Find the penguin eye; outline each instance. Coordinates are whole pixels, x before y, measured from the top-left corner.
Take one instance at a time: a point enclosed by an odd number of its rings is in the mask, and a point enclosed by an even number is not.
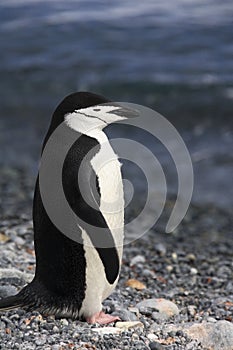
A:
[[[99,112],[101,110],[97,108],[94,109],[95,112]]]

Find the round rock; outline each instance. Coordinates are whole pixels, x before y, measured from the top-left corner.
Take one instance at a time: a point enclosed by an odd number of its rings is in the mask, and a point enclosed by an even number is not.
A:
[[[146,299],[148,300],[144,300],[136,305],[136,307],[140,309],[145,310],[145,308],[149,308],[153,310],[152,317],[156,320],[166,320],[175,315],[179,315],[179,310],[177,306],[172,302],[168,300],[164,299]]]

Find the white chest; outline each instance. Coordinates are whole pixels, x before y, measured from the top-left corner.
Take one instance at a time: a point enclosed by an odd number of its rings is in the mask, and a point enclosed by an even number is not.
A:
[[[114,152],[105,134],[102,131],[101,134],[95,135],[97,139],[100,143],[100,150],[91,161],[91,164],[94,170],[97,175],[99,184],[100,192],[100,210],[106,221],[115,239],[116,245],[122,245],[123,234],[124,218],[124,202],[123,185],[121,171],[121,165],[116,154]]]
[[[100,193],[100,210],[105,219],[108,226],[113,236],[120,261],[122,257],[124,229],[124,203],[123,186],[121,172],[121,165],[106,136],[103,132],[99,132],[94,136],[100,143],[100,150],[91,161],[91,164],[98,178]],[[86,281],[87,287],[85,292],[85,296],[80,313],[85,316],[89,316],[101,310],[101,303],[113,290],[117,283],[118,277],[112,286],[110,285],[106,279],[103,265],[99,256],[96,250],[92,245],[90,239],[85,231],[82,230],[82,235],[84,242],[85,255],[87,263],[86,274]],[[94,137],[93,133],[91,136]]]

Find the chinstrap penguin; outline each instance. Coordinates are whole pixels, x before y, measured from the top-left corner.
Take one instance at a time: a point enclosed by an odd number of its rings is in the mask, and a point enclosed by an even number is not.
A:
[[[79,136],[69,149],[62,168],[62,185],[66,199],[71,209],[80,219],[77,224],[77,239],[72,239],[59,230],[46,211],[41,192],[39,174],[36,181],[33,204],[33,214],[34,236],[36,259],[36,269],[34,279],[16,295],[0,300],[0,311],[20,307],[30,310],[36,310],[47,315],[51,314],[57,317],[69,317],[75,319],[83,319],[90,323],[109,323],[118,319],[118,317],[105,314],[102,310],[102,302],[114,289],[118,281],[122,256],[124,229],[124,197],[120,163],[117,156],[114,152],[103,129],[110,123],[134,116],[134,112],[115,104],[101,96],[86,92],[77,92],[68,96],[59,104],[54,113],[42,147],[42,155],[51,136],[61,124]],[[95,179],[96,191],[99,195],[98,199],[93,200],[93,193],[84,193],[95,202],[92,207],[83,197],[83,191],[91,191],[91,187],[80,188],[80,184],[85,184],[93,175]],[[104,228],[104,234],[108,243],[107,247],[98,246],[94,226]],[[106,147],[111,159],[98,169],[98,164]],[[117,202],[117,209],[115,213],[107,210],[108,204],[112,202]],[[76,180],[81,163],[84,163],[84,170],[81,181]],[[63,146],[63,140],[61,136],[58,140],[58,148]],[[55,149],[52,161],[56,165],[57,152]]]

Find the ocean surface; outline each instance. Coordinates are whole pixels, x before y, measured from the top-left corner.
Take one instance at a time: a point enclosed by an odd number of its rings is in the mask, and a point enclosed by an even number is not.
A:
[[[154,0],[138,1],[120,0],[116,1],[96,0],[0,0],[0,41],[1,45],[0,86],[0,166],[26,167],[32,175],[36,174],[41,144],[53,110],[63,97],[74,91],[85,90],[102,94],[116,101],[132,102],[153,108],[173,123],[186,142],[193,161],[195,180],[193,202],[211,203],[232,211],[233,197],[232,177],[233,173],[233,42],[232,26],[233,10],[232,0]],[[147,146],[158,152],[158,158],[165,171],[170,192],[175,194],[177,187],[177,177],[175,168],[171,158],[164,147],[156,142],[147,140]],[[128,174],[135,176],[134,167],[128,164]],[[124,130],[125,137],[130,136],[130,130]],[[142,186],[140,176],[136,186]],[[110,128],[110,133],[114,134],[114,130]]]

